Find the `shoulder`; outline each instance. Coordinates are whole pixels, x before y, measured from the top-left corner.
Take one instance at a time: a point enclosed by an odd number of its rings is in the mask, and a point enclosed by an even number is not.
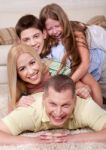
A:
[[[80,123],[84,125],[85,127],[89,127],[94,130],[97,131],[101,130],[106,122],[106,111],[103,109],[97,104],[95,102],[91,97],[86,100],[82,99],[78,97],[77,100],[75,110],[76,117]]]
[[[34,94],[30,95],[33,97],[34,97],[35,101],[32,105],[35,103],[35,104],[39,104],[37,103],[41,104],[42,102],[43,92],[39,92]]]
[[[89,26],[88,26],[86,34],[87,34],[87,36],[92,36],[90,37],[98,36],[96,37],[94,38],[100,37],[98,38],[103,38],[105,36],[106,38],[106,31],[103,27],[96,25],[91,25]],[[89,35],[89,34],[90,34],[91,35]],[[101,37],[101,35],[102,35],[102,36]]]
[[[78,96],[77,96],[75,110],[75,112],[79,111],[80,113],[84,111],[86,106],[87,107],[89,106],[89,102],[90,104],[92,100],[93,101],[91,98],[85,99],[81,98]]]

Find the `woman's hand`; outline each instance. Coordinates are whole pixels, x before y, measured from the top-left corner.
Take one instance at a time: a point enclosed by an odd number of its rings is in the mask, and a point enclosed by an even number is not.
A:
[[[22,96],[19,100],[18,104],[17,102],[17,107],[25,107],[29,106],[35,101],[33,97],[31,96]]]

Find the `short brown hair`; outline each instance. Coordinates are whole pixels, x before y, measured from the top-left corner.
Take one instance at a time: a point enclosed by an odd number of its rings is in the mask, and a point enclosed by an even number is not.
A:
[[[69,77],[65,75],[59,74],[60,75],[56,75],[49,79],[46,83],[44,89],[44,93],[47,94],[49,88],[51,87],[58,92],[60,92],[64,90],[64,91],[68,89],[70,89],[71,93],[72,91],[72,96],[75,96],[75,85],[72,79]]]
[[[29,28],[34,28],[38,29],[43,32],[43,27],[39,19],[33,15],[32,14],[29,14],[22,16],[18,21],[15,27],[16,32],[19,38],[20,38],[21,32]]]

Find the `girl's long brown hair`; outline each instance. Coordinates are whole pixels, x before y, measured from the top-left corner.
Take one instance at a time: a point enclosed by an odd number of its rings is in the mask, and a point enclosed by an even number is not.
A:
[[[44,28],[46,28],[45,25],[47,19],[50,18],[54,20],[55,20],[59,21],[63,29],[62,38],[62,42],[64,46],[66,51],[65,52],[64,56],[61,63],[62,64],[61,66],[61,70],[62,68],[62,67],[66,65],[66,61],[68,58],[71,62],[72,59],[72,65],[69,67],[72,67],[72,72],[74,72],[79,64],[80,64],[81,61],[80,56],[78,49],[77,43],[76,41],[74,32],[73,27],[74,27],[72,22],[70,22],[65,12],[64,11],[59,5],[55,4],[49,4],[51,5],[47,5],[41,10],[40,14],[40,18],[42,25],[43,23]],[[48,54],[50,53],[51,49],[52,46],[57,44],[57,41],[56,41],[52,38],[48,36],[45,43],[46,43],[46,48],[42,52],[41,56],[44,57]]]

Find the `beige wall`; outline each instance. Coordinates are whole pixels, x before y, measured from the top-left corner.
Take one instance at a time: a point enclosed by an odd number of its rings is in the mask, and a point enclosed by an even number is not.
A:
[[[51,3],[56,3],[63,7],[66,12],[68,15],[70,19],[77,20],[85,22],[91,18],[92,17],[96,15],[105,15],[106,17],[106,0],[0,0],[0,27],[13,26],[15,25],[17,21],[22,15],[30,13],[34,14],[37,16],[38,16],[41,9],[44,5]]]

